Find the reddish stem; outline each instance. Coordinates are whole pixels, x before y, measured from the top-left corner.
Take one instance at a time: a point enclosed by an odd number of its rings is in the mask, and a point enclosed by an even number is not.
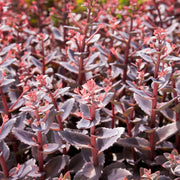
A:
[[[123,72],[123,76],[122,81],[124,84],[127,78],[127,73],[128,59],[129,52],[131,40],[132,36],[131,38],[131,34],[129,34],[128,42],[127,43],[125,52],[124,63],[125,66]],[[132,31],[133,25],[133,18],[131,17],[130,32]]]
[[[158,3],[157,4],[156,0],[153,0],[153,1],[155,5],[156,10],[157,10],[160,21],[160,26],[162,27],[163,26],[163,22],[162,21],[160,9],[159,10]]]
[[[113,103],[111,103],[112,113],[112,130],[115,126],[115,108]]]
[[[6,162],[3,155],[2,151],[0,149],[0,162],[4,175],[5,178],[8,178],[9,176],[9,172],[7,167]]]
[[[6,114],[7,114],[9,118],[11,118],[11,114],[9,112],[9,108],[7,103],[6,98],[3,92],[1,86],[0,89],[0,93],[2,101],[4,108]]]
[[[98,164],[98,160],[97,153],[98,153],[96,145],[96,137],[94,136],[95,130],[95,126],[94,126],[90,128],[91,138],[91,146],[94,148],[91,149],[93,161],[94,166],[97,166]]]
[[[90,128],[91,143],[92,149],[91,149],[93,161],[94,166],[97,166],[98,164],[98,160],[97,153],[98,153],[96,145],[96,137],[94,136],[95,132],[95,126],[94,126]],[[89,105],[89,111],[91,119],[92,122],[95,118],[95,111],[96,109],[94,104],[93,103],[90,107]]]
[[[42,136],[42,132],[38,132],[37,135],[38,149],[38,159],[39,171],[42,172],[44,171],[43,164],[43,147]],[[37,110],[36,108],[35,113],[37,120],[37,122],[40,123],[40,118],[38,108]],[[41,178],[41,180],[44,180],[44,175],[42,175]]]
[[[82,41],[82,44],[79,44],[80,50],[80,52],[84,52],[85,50],[85,41],[87,37],[87,35],[89,24],[91,12],[91,8],[92,2],[91,0],[91,5],[89,5],[87,18],[87,22],[85,23],[87,23],[85,27],[84,33],[84,37]],[[85,75],[83,71],[84,69],[84,61],[83,63],[84,58],[82,56],[80,59],[79,68],[78,81],[78,85],[82,85],[84,80],[85,80]]]
[[[45,89],[47,89],[51,99],[53,103],[56,110],[57,111],[59,111],[59,108],[55,99],[53,96],[52,92],[47,88]],[[57,118],[60,130],[63,130],[63,126],[61,116],[59,115],[58,114]]]
[[[157,112],[155,111],[157,104],[158,90],[159,84],[155,82],[154,81],[153,94],[152,105],[151,112],[151,116],[150,127],[153,129],[155,127],[156,115]],[[155,132],[153,131],[150,135],[150,145],[151,149],[150,156],[151,160],[153,160],[155,155]],[[157,59],[157,63],[156,61],[155,67],[154,78],[156,79],[158,78],[158,74],[160,63],[160,58],[161,54],[159,52]],[[159,49],[160,51],[160,46]]]
[[[44,48],[44,40],[42,38],[42,45],[41,43],[42,49],[42,74],[45,75],[45,61]]]

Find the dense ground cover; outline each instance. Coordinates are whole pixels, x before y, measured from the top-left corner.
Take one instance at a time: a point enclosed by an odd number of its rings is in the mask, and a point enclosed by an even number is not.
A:
[[[103,0],[72,1],[66,0],[39,0],[35,1],[9,0],[2,0],[0,4],[0,118],[1,125],[0,130],[0,162],[1,168],[0,179],[28,179],[88,180],[112,180],[139,179],[160,180],[178,179],[180,175],[180,103],[180,58],[179,54],[180,48],[180,2],[173,0]]]

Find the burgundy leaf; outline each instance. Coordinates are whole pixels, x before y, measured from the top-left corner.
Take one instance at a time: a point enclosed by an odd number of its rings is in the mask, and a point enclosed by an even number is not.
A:
[[[22,142],[28,145],[33,146],[38,146],[38,144],[33,140],[36,140],[36,138],[35,134],[28,131],[23,130],[18,128],[13,128],[12,133],[13,131],[13,133],[17,138],[18,139]]]
[[[117,144],[127,147],[132,147],[132,148],[134,147],[139,148],[145,150],[150,150],[150,145],[148,141],[146,139],[138,137],[130,137],[128,138],[120,138],[117,143]]]
[[[3,127],[3,129],[1,125],[0,129],[1,127],[2,129],[0,136],[0,141],[1,141],[7,137],[7,136],[10,132],[14,125],[16,121],[16,118],[12,118],[14,119],[11,119],[6,122],[5,123]]]
[[[60,133],[63,139],[69,143],[74,146],[76,146],[80,148],[91,148],[90,141],[90,140],[89,136],[86,135],[74,130],[75,131],[73,131],[69,129],[65,129],[64,131],[60,131]]]
[[[69,156],[64,155],[62,156],[57,156],[50,159],[45,165],[44,169],[46,173],[45,176],[47,178],[53,178],[55,176],[64,169],[66,165],[68,165],[69,158],[67,157]]]

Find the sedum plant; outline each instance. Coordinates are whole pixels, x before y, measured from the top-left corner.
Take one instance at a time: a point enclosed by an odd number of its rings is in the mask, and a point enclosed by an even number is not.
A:
[[[174,0],[128,0],[124,1],[118,0],[90,0],[84,1],[74,0],[66,1],[37,0],[31,1],[8,0],[0,2],[0,179],[12,180],[17,179],[57,180],[74,179],[86,180],[149,179],[178,179],[180,174],[179,165],[180,137],[179,133],[180,127],[180,108],[179,104],[180,98],[180,87],[179,6],[179,2]]]

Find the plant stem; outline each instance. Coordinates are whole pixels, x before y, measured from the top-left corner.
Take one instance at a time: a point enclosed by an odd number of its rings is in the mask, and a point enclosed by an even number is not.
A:
[[[5,112],[5,114],[7,114],[9,119],[11,119],[11,114],[9,110],[8,104],[6,100],[6,98],[3,92],[1,86],[0,89],[0,93],[1,97]],[[13,143],[12,146],[14,153],[15,153],[16,161],[19,162],[20,158],[18,154],[17,155],[18,149],[17,142],[15,136],[12,134],[10,134],[10,137]]]
[[[98,153],[96,145],[96,137],[94,136],[95,132],[95,126],[94,126],[90,128],[90,133],[91,139],[90,137],[91,143],[92,149],[91,149],[93,161],[94,166],[97,166],[98,165],[98,161],[97,154]],[[92,122],[95,118],[95,115],[96,111],[95,104],[91,104],[93,105],[89,106],[89,111],[91,119]]]
[[[8,178],[9,177],[9,173],[4,157],[2,152],[0,149],[0,162],[4,175],[5,178]]]
[[[158,90],[159,84],[155,82],[154,81],[153,94],[152,104],[151,111],[151,116],[150,127],[153,129],[155,127],[156,115],[157,112],[155,111],[157,104]],[[153,131],[150,135],[150,145],[151,149],[150,156],[151,160],[153,160],[155,155],[155,132]],[[154,78],[156,79],[158,78],[158,74],[160,63],[160,54],[161,56],[160,52],[157,57],[157,62],[155,66]],[[160,51],[160,48],[159,49]]]
[[[115,108],[113,103],[111,103],[112,113],[112,130],[115,126]]]
[[[6,98],[3,92],[1,86],[0,89],[0,93],[2,101],[4,108],[5,112],[8,116],[9,120],[11,118],[11,114],[9,112],[9,108],[7,103]]]
[[[43,147],[42,136],[42,132],[41,131],[37,133],[37,137],[38,147],[38,159],[39,171],[42,172],[43,172],[44,168],[43,167]],[[37,122],[40,123],[40,118],[38,108],[37,110],[36,108],[35,113],[37,120]],[[41,180],[44,180],[44,175],[42,175],[41,178]]]
[[[42,74],[45,75],[45,61],[44,48],[44,40],[42,38],[42,44],[41,42],[42,50]]]
[[[55,99],[53,96],[52,92],[47,88],[45,89],[47,89],[51,99],[53,103],[56,110],[57,111],[59,111],[59,108]],[[57,118],[60,130],[63,130],[63,126],[61,116],[59,115],[58,114]]]
[[[92,0],[91,0],[91,4],[89,6],[88,11],[87,20],[86,24],[87,23],[85,27],[84,33],[84,37],[82,41],[82,45],[80,47],[80,52],[84,52],[85,50],[85,41],[87,37],[88,27],[89,29],[89,23],[90,19],[91,11]],[[85,73],[83,72],[84,68],[84,61],[83,63],[84,57],[82,57],[80,58],[79,67],[78,80],[78,84],[79,86],[83,84],[83,82],[85,79]]]
[[[127,43],[125,52],[124,63],[125,66],[123,72],[123,76],[122,81],[124,84],[127,78],[127,73],[128,59],[129,52],[131,40],[132,36],[131,38],[131,34],[129,34],[128,42]],[[131,16],[130,29],[130,33],[132,31],[133,25],[133,19]]]
[[[160,9],[159,10],[158,3],[157,4],[156,0],[153,0],[153,1],[155,5],[156,10],[157,10],[160,21],[160,26],[162,27],[163,26],[163,22],[162,21]]]
[[[98,154],[97,150],[96,143],[96,137],[94,136],[95,130],[95,126],[94,126],[90,128],[91,138],[91,143],[92,147],[93,147],[91,151],[92,153],[93,162],[94,166],[97,166],[98,164],[97,152]]]
[[[180,147],[180,137],[179,133],[177,133],[175,139],[176,149],[178,149],[179,151]],[[176,87],[175,80],[172,78],[171,78],[173,89],[177,88]],[[176,121],[179,121],[179,113],[175,112],[175,117]],[[177,93],[175,90],[173,93],[174,98],[177,97]],[[178,99],[176,99],[175,102],[175,106],[178,105],[179,101],[178,103]]]

